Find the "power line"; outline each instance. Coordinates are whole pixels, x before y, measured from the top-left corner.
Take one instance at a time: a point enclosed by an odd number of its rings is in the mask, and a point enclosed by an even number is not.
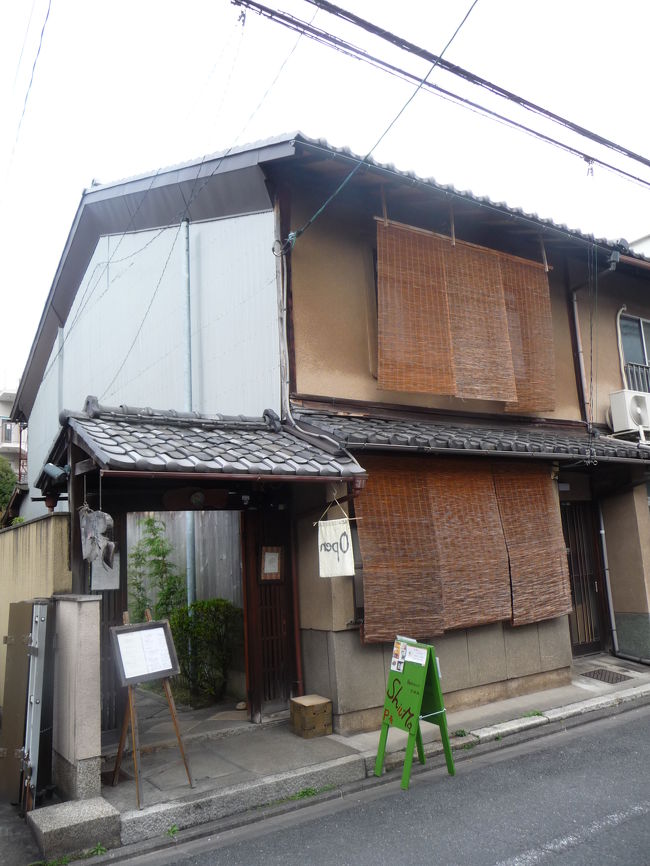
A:
[[[407,100],[382,133],[375,143],[363,158],[359,160],[355,166],[327,199],[301,227],[294,232],[290,232],[286,242],[281,247],[280,255],[284,254],[293,247],[296,241],[314,222],[340,193],[350,181],[363,164],[364,165],[416,96],[436,67],[462,28],[479,0],[473,0],[468,10],[441,52],[440,58],[434,60],[426,75],[421,80]],[[240,0],[233,0],[235,4]]]
[[[18,141],[30,94],[34,78],[36,68],[40,55],[45,31],[49,18],[52,0],[48,0],[48,5],[44,21],[41,30],[36,55],[32,66],[31,75],[25,95],[22,111],[19,121],[11,156],[12,160],[14,155],[16,146]]]
[[[576,123],[465,69],[449,62],[427,50],[369,22],[362,18],[325,0],[304,0],[307,2],[372,34],[409,53],[431,62],[437,59],[439,67],[469,82],[485,89],[536,114],[562,126],[582,137],[587,138],[602,146],[615,151],[628,158],[650,167],[649,159]]]
[[[435,92],[442,97],[502,124],[523,132],[585,161],[589,166],[597,165],[630,181],[642,186],[650,186],[650,182],[615,165],[533,128],[429,81],[424,81],[423,86],[426,90]],[[302,33],[322,45],[333,48],[339,52],[407,81],[419,81],[418,76],[392,64],[324,30],[312,27],[299,19],[285,13],[277,12],[251,0],[232,0],[255,10],[259,14],[296,32]],[[616,144],[614,149],[620,151],[620,147]],[[639,161],[645,160],[639,156]]]
[[[26,43],[30,28],[36,3],[36,0],[32,0],[32,3],[25,33],[23,40],[19,57],[17,63],[14,78],[14,87],[15,87],[18,77]]]
[[[219,168],[224,160],[232,151],[248,126],[261,107],[279,78],[287,63],[295,51],[302,36],[301,33],[280,66],[276,75],[267,88],[258,104],[251,113],[233,142],[225,153],[218,160],[216,165],[197,189],[201,168],[207,158],[206,154],[199,163],[189,199],[182,210],[177,214],[180,218],[173,242],[148,306],[145,312],[131,344],[116,373],[102,394],[100,400],[109,392],[125,365],[136,343],[151,309],[169,264],[183,221],[189,212],[190,206]],[[245,23],[245,11],[238,20],[242,22],[242,33]],[[311,19],[312,23],[318,13],[317,9]]]

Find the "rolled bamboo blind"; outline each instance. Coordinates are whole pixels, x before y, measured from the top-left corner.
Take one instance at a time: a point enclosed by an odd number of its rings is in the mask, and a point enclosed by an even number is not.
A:
[[[555,408],[555,366],[551,309],[547,274],[537,266],[502,258],[500,264],[505,297],[516,384],[517,399],[506,406],[507,411],[549,411]]]
[[[457,385],[456,396],[466,399],[500,400],[510,402],[517,399],[517,394],[499,258],[467,245],[459,244],[453,246],[441,239],[436,239],[445,255],[454,366]]]
[[[452,358],[452,350],[445,276],[444,254],[435,238],[395,226],[378,223],[377,230],[378,255],[377,259],[378,299],[378,381],[381,388],[393,390],[425,392],[452,395],[456,392]]]
[[[359,520],[357,527],[363,563],[364,605],[364,639],[368,642],[393,641],[397,632],[414,637],[432,637],[443,632],[443,615],[441,582],[435,566],[435,543],[432,530],[428,476],[421,468],[426,461],[408,457],[404,459],[367,458],[364,462],[369,474],[363,494],[355,502],[355,513]]]
[[[559,507],[548,465],[512,464],[495,464],[493,468],[496,492],[503,526],[503,531],[510,559],[510,577],[512,589],[512,625],[520,625],[549,619],[571,612],[570,579]]]
[[[442,589],[445,630],[467,627],[511,619],[511,601],[508,560],[495,493],[490,461],[481,460],[451,460],[442,458],[429,461],[428,475],[431,510],[431,526],[436,542],[436,568],[442,582]]]
[[[460,242],[452,245],[450,239],[410,227],[377,221],[378,272],[378,384],[383,389],[436,394],[463,398],[503,401],[509,411],[549,411],[555,406],[555,376],[552,323],[548,279],[542,267],[537,263]]]
[[[376,456],[364,459],[369,479],[355,505],[362,558],[365,605],[363,638],[369,642],[392,641],[398,632],[418,638],[432,637],[445,631],[507,620],[518,626],[565,614],[571,610],[569,578],[559,510],[547,464],[500,463],[484,460],[414,457],[383,458]]]

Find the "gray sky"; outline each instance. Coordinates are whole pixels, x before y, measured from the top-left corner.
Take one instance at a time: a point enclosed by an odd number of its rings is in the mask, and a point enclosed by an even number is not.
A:
[[[0,4],[0,209],[3,274],[2,298],[3,324],[0,388],[17,386],[82,191],[95,179],[107,182],[295,129],[363,154],[370,149],[413,91],[413,86],[296,35],[248,11],[244,23],[228,0],[53,0],[24,116],[17,132],[49,0],[20,0]],[[650,3],[638,0],[480,0],[447,53],[445,58],[643,155],[649,154],[646,105]],[[375,152],[374,158],[604,237],[634,239],[650,232],[650,190],[596,166],[591,176],[583,160],[421,91]],[[340,5],[438,54],[470,7],[471,0],[339,0]],[[513,117],[650,181],[650,170],[537,121],[531,116],[436,69],[431,80]],[[430,66],[318,11],[313,22],[422,77]],[[301,0],[266,0],[267,4],[311,21],[316,8]]]

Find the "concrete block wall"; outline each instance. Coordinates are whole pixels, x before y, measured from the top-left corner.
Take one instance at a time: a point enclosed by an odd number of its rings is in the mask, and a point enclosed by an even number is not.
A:
[[[567,616],[519,627],[496,624],[449,633],[431,640],[440,661],[442,687],[447,709],[455,709],[565,684],[570,680],[571,650]],[[334,730],[342,733],[377,728],[381,721],[381,712],[392,653],[392,644],[362,644],[358,630],[331,632],[312,629],[301,631],[306,692],[328,696],[333,702]]]
[[[53,723],[53,773],[55,784],[67,799],[84,799],[99,796],[101,792],[101,709],[100,686],[100,608],[101,596],[62,595],[55,597],[56,607],[55,660]]]
[[[0,637],[7,634],[10,603],[30,600],[34,598],[49,598],[55,593],[70,592],[73,580],[69,566],[69,514],[52,514],[0,531]],[[0,705],[2,705],[5,679],[6,648],[0,639]]]

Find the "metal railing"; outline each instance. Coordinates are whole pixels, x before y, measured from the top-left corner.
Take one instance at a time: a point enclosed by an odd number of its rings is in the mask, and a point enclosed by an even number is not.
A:
[[[636,363],[626,363],[625,370],[628,389],[643,392],[650,393],[650,366]]]

